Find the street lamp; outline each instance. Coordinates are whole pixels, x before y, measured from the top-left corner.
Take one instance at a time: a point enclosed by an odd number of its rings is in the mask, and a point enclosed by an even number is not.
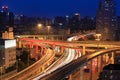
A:
[[[42,27],[42,24],[38,23],[40,24],[36,25],[40,28]]]
[[[48,34],[49,36],[51,26],[47,26]]]
[[[40,23],[36,25],[38,26],[37,27],[40,29],[42,28],[42,24]]]

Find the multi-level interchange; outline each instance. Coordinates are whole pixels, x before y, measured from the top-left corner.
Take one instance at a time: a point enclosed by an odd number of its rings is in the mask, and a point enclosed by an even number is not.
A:
[[[87,17],[84,19],[80,19],[80,15],[77,13],[71,18],[69,20],[68,15],[65,19],[58,16],[55,20],[54,24],[52,24],[53,26],[58,25],[59,28],[55,28],[55,29],[51,26],[48,25],[49,21],[42,22],[45,24],[37,24],[38,28],[36,29],[32,27],[31,28],[25,27],[25,29],[23,23],[24,25],[26,18],[22,15],[18,18],[16,17],[17,20],[14,21],[14,15],[11,11],[10,13],[7,6],[3,6],[1,11],[0,14],[0,34],[1,32],[0,38],[1,36],[0,43],[0,80],[120,80],[119,74],[120,60],[120,41],[119,43],[120,38],[119,21],[116,15],[116,8],[115,10],[116,5],[115,0],[100,0],[96,15],[95,21],[93,21]],[[87,27],[94,23],[96,23],[96,29],[93,28],[95,27]],[[33,23],[30,23],[35,19],[31,19],[28,25],[30,26],[29,24],[33,25],[37,22]],[[63,20],[64,24],[62,23],[58,24],[59,20]],[[65,26],[68,26],[64,28],[61,28]],[[37,32],[38,30],[37,29],[39,28],[39,32]],[[20,24],[21,20],[23,22]],[[86,20],[86,25],[85,23]],[[65,29],[68,28],[67,30]]]

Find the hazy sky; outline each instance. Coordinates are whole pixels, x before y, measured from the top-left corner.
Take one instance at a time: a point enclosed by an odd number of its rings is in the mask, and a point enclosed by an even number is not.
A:
[[[78,12],[76,13],[80,13],[81,16],[95,16],[96,14],[96,8],[97,10],[99,0],[4,0],[0,0],[1,1],[0,4],[1,5],[8,5],[10,10],[11,11],[15,13],[16,14],[23,14],[29,16],[45,16],[49,17],[60,16],[70,15],[75,13]],[[116,0],[117,6],[117,15],[120,15],[120,0]]]

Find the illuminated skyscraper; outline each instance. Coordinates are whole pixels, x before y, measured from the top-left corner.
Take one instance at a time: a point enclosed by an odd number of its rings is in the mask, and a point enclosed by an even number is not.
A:
[[[97,10],[96,21],[96,29],[97,33],[101,34],[102,41],[103,40],[114,40],[115,38],[115,31],[117,27],[116,26],[116,5],[115,0],[100,0],[99,2],[99,6]]]

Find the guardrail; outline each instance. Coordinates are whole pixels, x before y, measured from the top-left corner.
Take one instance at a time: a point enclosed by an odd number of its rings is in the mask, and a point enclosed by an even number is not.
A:
[[[14,75],[7,79],[5,80],[24,80],[29,77],[35,74],[36,72],[44,70],[42,69],[47,67],[46,66],[49,64],[47,63],[51,63],[53,61],[55,54],[53,50],[49,49],[48,48],[46,55],[45,53],[45,57],[44,55],[40,60],[36,62],[32,65],[23,70],[15,75]],[[50,54],[49,52],[50,50]]]
[[[33,77],[28,79],[29,80],[36,80],[44,76],[45,75],[49,74],[50,73],[56,69],[63,66],[63,63],[65,66],[64,61],[69,57],[69,53],[64,53],[60,58],[48,67],[45,71],[45,74],[44,72]]]
[[[120,48],[111,48],[113,49],[108,49],[94,53],[87,55],[81,57],[75,60],[73,60],[73,61],[58,69],[47,75],[42,77],[42,78],[39,79],[41,80],[60,80],[64,78],[77,70],[83,65],[85,65],[83,64],[89,61],[98,56],[108,53],[109,54],[111,52],[120,51]]]

